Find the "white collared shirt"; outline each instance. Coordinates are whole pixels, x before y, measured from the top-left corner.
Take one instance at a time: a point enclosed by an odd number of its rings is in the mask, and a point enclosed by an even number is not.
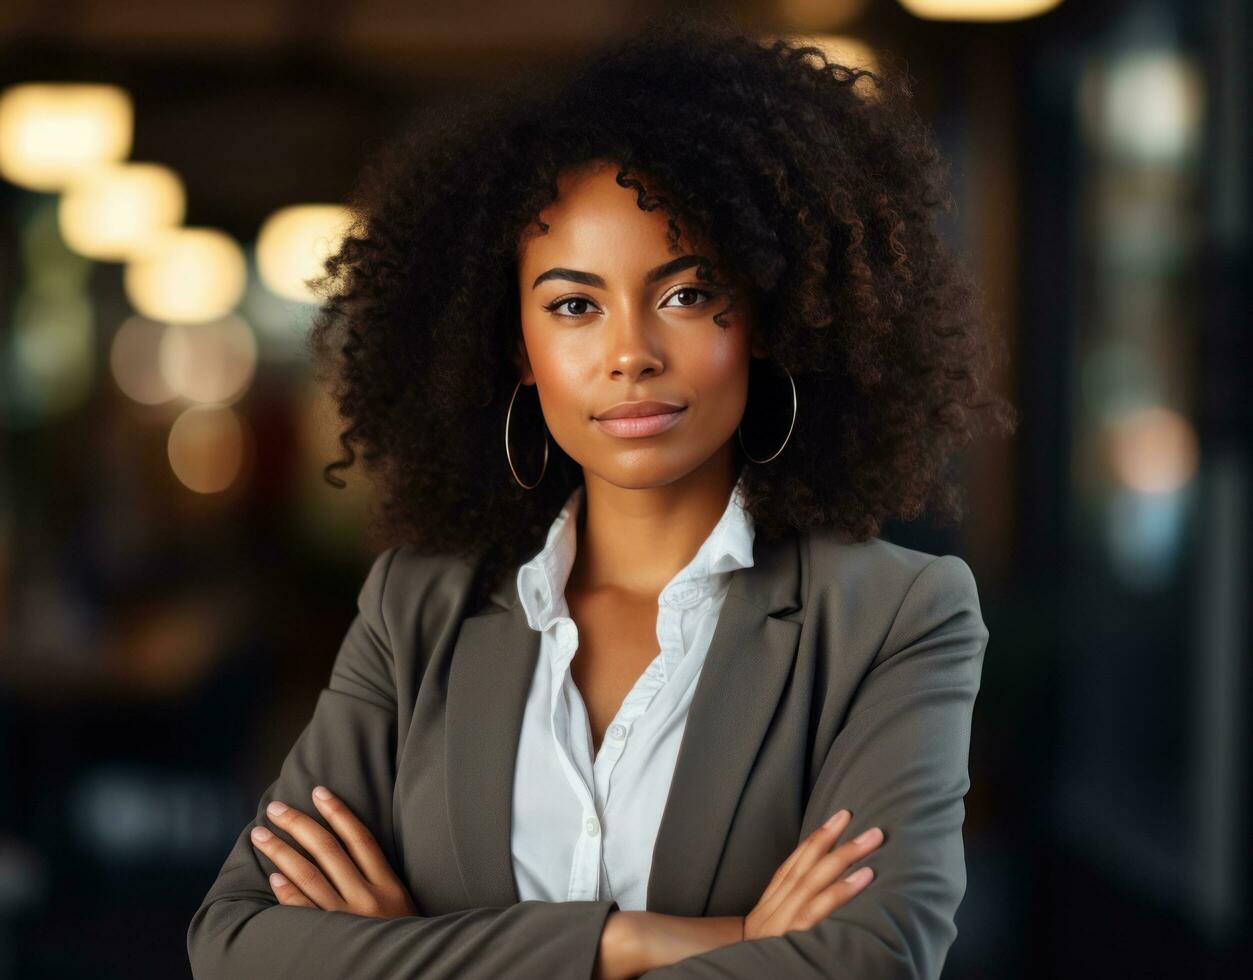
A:
[[[730,496],[726,509],[691,561],[659,593],[656,633],[660,650],[625,697],[594,756],[587,708],[569,670],[578,646],[578,633],[565,598],[565,586],[574,563],[577,541],[576,520],[585,490],[580,484],[554,520],[541,550],[518,570],[517,590],[531,628],[541,632],[539,657],[524,712],[513,789],[512,856],[520,898],[553,901],[615,899],[621,909],[644,910],[653,850],[689,708],[733,570],[753,565],[754,530],[751,515],[742,507],[741,478]]]

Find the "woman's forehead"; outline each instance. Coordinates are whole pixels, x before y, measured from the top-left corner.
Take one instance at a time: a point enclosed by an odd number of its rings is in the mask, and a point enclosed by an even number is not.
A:
[[[607,279],[611,276],[640,280],[659,265],[697,248],[686,232],[675,250],[669,243],[670,214],[663,207],[647,211],[639,207],[637,189],[619,185],[615,178],[620,169],[615,165],[571,173],[559,183],[558,197],[543,209],[519,245],[520,266],[533,278],[552,265],[578,265]]]

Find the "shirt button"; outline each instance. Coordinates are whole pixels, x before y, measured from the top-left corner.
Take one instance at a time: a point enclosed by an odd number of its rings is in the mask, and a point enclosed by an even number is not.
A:
[[[590,837],[596,837],[600,832],[600,825],[598,819],[593,816],[587,818],[585,825],[587,835]]]
[[[614,723],[609,729],[609,734],[616,739],[621,739],[625,737],[626,731],[625,727],[621,724]]]

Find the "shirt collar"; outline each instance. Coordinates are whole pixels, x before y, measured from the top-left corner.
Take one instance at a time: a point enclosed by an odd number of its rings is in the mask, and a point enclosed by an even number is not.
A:
[[[743,506],[743,472],[735,485],[722,515],[691,561],[670,580],[660,594],[659,603],[676,608],[691,607],[724,586],[730,571],[753,565],[754,526],[751,515]],[[564,590],[574,563],[577,544],[577,515],[584,499],[585,487],[581,483],[570,495],[548,530],[545,543],[537,554],[518,569],[517,591],[531,629],[546,630],[555,620],[569,615]]]

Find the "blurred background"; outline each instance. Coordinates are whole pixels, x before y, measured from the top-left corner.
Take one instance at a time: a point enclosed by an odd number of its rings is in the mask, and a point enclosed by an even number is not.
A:
[[[313,380],[301,342],[315,306],[302,287],[343,228],[342,202],[362,163],[393,133],[519,73],[561,73],[594,46],[630,31],[662,4],[605,0],[293,3],[288,0],[4,0],[0,23],[0,977],[186,977],[185,928],[261,793],[314,708],[374,551],[363,529],[369,490],[358,474],[342,492],[324,485],[319,468],[335,455],[336,417]],[[765,0],[728,5],[749,28],[808,36],[843,60],[871,67],[885,51],[904,56],[951,169],[956,206],[942,231],[973,267],[1011,356],[998,383],[1024,414],[1018,434],[972,448],[962,461],[969,502],[961,527],[895,524],[883,536],[916,549],[963,555],[974,568],[991,637],[974,723],[966,831],[969,883],[945,977],[1252,976],[1249,707],[1250,402],[1250,6],[1242,0]]]

